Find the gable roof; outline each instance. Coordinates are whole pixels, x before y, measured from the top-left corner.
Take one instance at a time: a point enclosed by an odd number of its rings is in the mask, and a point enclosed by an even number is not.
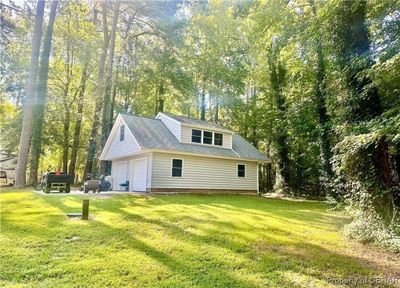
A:
[[[163,112],[159,112],[179,122],[184,125],[195,127],[198,127],[206,129],[212,129],[222,131],[229,133],[233,133],[232,131],[226,128],[221,125],[214,123],[202,120],[180,115],[174,115],[169,113]]]
[[[175,137],[160,119],[156,119],[124,114],[120,114],[120,115],[134,136],[138,143],[143,148],[152,149],[175,152],[192,153],[207,156],[230,158],[260,161],[268,161],[267,157],[261,153],[253,146],[243,138],[237,134],[233,133],[233,137],[232,141],[233,145],[232,149],[220,148],[222,147],[208,146],[179,142]]]

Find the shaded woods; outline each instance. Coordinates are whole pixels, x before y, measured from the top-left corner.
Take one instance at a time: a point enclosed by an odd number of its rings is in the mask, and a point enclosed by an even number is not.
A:
[[[399,86],[400,82],[399,26],[400,10],[394,1],[321,1],[307,0],[285,1],[213,1],[204,2],[164,1],[91,2],[83,1],[27,3],[23,5],[1,4],[2,30],[1,122],[2,136],[1,150],[19,154],[16,186],[21,187],[27,183],[38,181],[37,177],[49,168],[60,166],[80,182],[85,174],[98,175],[109,171],[110,163],[99,163],[98,158],[117,113],[125,113],[152,116],[162,111],[185,115],[218,123],[238,132],[271,158],[272,164],[260,167],[260,186],[264,193],[272,190],[295,196],[324,197],[352,208],[354,219],[353,226],[348,226],[349,235],[364,240],[370,240],[391,248],[399,244],[392,239],[399,236],[400,120]],[[369,229],[377,231],[372,240],[367,238]]]

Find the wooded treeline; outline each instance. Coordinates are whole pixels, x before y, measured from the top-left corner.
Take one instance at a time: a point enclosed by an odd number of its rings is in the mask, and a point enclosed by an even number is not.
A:
[[[367,237],[366,227],[383,233],[373,236],[387,246],[393,246],[391,235],[399,235],[400,179],[400,10],[398,2],[390,0],[352,1],[339,0],[321,1],[308,0],[214,1],[181,1],[81,1],[28,3],[21,7],[12,4],[1,4],[2,45],[1,108],[2,149],[19,155],[19,179],[16,185],[24,185],[25,169],[29,169],[28,181],[35,181],[40,173],[59,166],[72,175],[100,174],[109,169],[107,163],[98,163],[97,159],[117,114],[124,113],[153,116],[162,111],[185,115],[219,123],[237,131],[272,159],[272,165],[261,167],[261,187],[266,191],[274,189],[292,195],[327,196],[337,202],[349,204],[358,213],[350,230],[360,238]]]

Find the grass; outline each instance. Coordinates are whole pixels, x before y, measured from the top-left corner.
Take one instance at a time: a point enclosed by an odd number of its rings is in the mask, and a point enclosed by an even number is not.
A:
[[[71,220],[64,215],[68,212],[79,212],[84,195],[41,195],[31,192],[9,191],[1,193],[0,286],[5,287],[324,287],[338,287],[329,278],[373,277],[385,275],[387,270],[354,254],[352,244],[341,235],[340,229],[347,219],[341,213],[329,211],[323,202],[277,200],[237,195],[186,195],[139,197],[128,195],[90,197],[90,212],[93,218],[89,221]],[[364,286],[377,286],[365,282]]]

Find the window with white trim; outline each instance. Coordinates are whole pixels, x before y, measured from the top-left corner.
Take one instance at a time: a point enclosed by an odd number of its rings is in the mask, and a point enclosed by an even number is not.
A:
[[[223,145],[223,134],[221,133],[214,133],[214,145],[221,146]]]
[[[246,177],[245,176],[246,171],[245,173],[246,166],[243,164],[238,164],[237,169],[237,175],[238,177],[242,178]]]
[[[182,177],[183,161],[182,159],[172,159],[172,177]]]
[[[207,131],[203,131],[203,144],[212,144],[213,142],[213,132]]]
[[[192,137],[191,141],[195,143],[201,143],[201,139],[202,131],[200,131],[202,130],[192,129]]]

